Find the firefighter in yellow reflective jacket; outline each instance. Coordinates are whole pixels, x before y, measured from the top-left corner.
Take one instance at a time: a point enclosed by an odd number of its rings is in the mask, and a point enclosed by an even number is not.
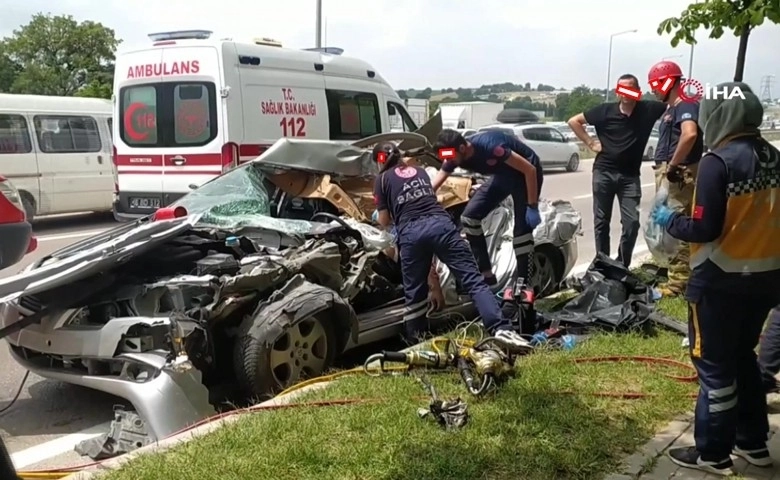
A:
[[[700,110],[700,123],[703,127],[705,143],[713,149],[700,160],[690,216],[663,206],[652,209],[651,218],[675,238],[690,243],[691,274],[685,296],[689,303],[689,328],[690,354],[699,376],[700,389],[695,412],[695,446],[670,449],[669,455],[678,465],[727,476],[733,465],[730,455],[734,454],[759,467],[770,467],[772,462],[766,447],[768,428],[766,396],[755,352],[763,324],[770,310],[780,303],[780,158],[780,152],[761,137],[758,127],[762,123],[763,109],[760,102],[747,85],[740,83],[720,85],[729,89],[740,87],[746,98],[704,100]]]

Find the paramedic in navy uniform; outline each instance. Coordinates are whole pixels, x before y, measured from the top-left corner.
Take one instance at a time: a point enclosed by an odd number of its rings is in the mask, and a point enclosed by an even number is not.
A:
[[[514,221],[513,244],[516,257],[518,275],[530,283],[530,258],[533,251],[533,230],[541,221],[538,209],[538,201],[543,180],[543,172],[539,157],[532,149],[513,136],[499,131],[488,131],[475,134],[466,139],[456,130],[445,129],[438,136],[436,147],[440,152],[446,149],[454,149],[454,156],[446,160],[433,182],[433,191],[437,190],[457,167],[476,173],[493,176],[480,187],[469,201],[461,217],[462,230],[466,235],[479,268],[488,284],[496,284],[481,221],[505,199],[511,194],[514,206]]]
[[[394,144],[386,142],[377,145],[373,151],[373,158],[378,164],[380,172],[375,181],[374,194],[380,224],[385,227],[395,225],[405,296],[404,324],[406,340],[414,340],[425,328],[429,289],[428,277],[434,255],[446,265],[470,296],[483,320],[486,330],[502,341],[516,348],[530,348],[529,343],[512,330],[510,322],[503,317],[498,301],[480,274],[467,244],[462,238],[451,217],[437,201],[428,173],[421,167],[407,165],[401,161],[401,153]]]

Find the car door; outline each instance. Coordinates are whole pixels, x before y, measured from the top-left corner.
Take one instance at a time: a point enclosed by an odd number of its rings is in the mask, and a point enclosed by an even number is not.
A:
[[[554,160],[557,165],[567,165],[572,153],[564,136],[557,128],[548,128],[551,146],[554,150]]]
[[[538,155],[543,166],[554,166],[555,164],[556,152],[552,144],[550,135],[547,128],[541,127],[531,127],[522,130],[523,137],[527,140],[526,142]]]
[[[33,116],[33,122],[37,144],[39,149],[38,162],[41,175],[41,185],[44,192],[48,189],[48,195],[51,207],[49,213],[60,213],[99,210],[103,209],[106,195],[111,196],[111,187],[106,188],[100,180],[99,162],[110,162],[103,152],[103,144],[99,131],[98,122],[94,116],[78,114],[49,114],[41,113]]]

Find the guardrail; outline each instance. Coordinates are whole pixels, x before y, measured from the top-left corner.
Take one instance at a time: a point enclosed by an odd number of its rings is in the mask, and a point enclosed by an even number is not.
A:
[[[579,141],[575,141],[571,143],[574,143],[579,147],[581,159],[590,159],[595,157],[595,155],[590,149],[586,147],[584,143]],[[771,142],[780,141],[780,130],[775,129],[773,130],[762,130],[761,133],[763,137],[767,140]]]

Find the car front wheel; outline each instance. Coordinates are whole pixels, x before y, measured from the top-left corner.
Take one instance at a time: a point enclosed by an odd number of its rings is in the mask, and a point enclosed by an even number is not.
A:
[[[255,322],[268,323],[268,318],[246,317],[241,328],[247,333],[236,345],[234,361],[238,380],[243,391],[252,399],[267,399],[305,379],[321,376],[331,364],[335,356],[336,345],[334,328],[331,322],[327,321],[327,315],[323,314],[309,316],[284,327],[283,331],[274,338],[267,338],[273,328],[253,328]]]
[[[561,255],[557,248],[550,244],[536,246],[533,256],[532,286],[535,287],[538,297],[545,297],[551,295],[557,291],[562,280],[561,276],[563,269]]]

